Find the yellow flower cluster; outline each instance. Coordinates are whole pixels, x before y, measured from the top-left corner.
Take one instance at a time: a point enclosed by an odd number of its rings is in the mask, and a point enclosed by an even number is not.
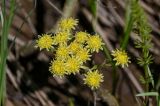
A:
[[[86,61],[90,60],[91,54],[94,52],[99,52],[100,49],[102,49],[102,44],[103,46],[102,39],[97,34],[95,35],[90,35],[89,33],[81,31],[80,32],[76,32],[75,35],[72,32],[72,30],[74,30],[78,24],[78,20],[72,18],[68,18],[66,19],[61,19],[58,25],[58,31],[53,36],[48,34],[44,34],[41,36],[39,38],[36,42],[36,46],[40,48],[40,50],[44,49],[54,51],[55,55],[55,58],[51,61],[51,65],[49,69],[50,71],[53,75],[54,76],[64,77],[66,75],[74,74],[79,73],[80,70],[83,66]],[[95,89],[99,87],[101,81],[102,82],[103,81],[103,77],[102,74],[99,73],[98,70],[94,71],[89,70],[86,75],[85,73],[85,78],[84,80],[85,84],[86,84],[93,89]]]
[[[112,60],[116,61],[116,64],[114,64],[118,66],[119,65],[123,66],[122,67],[123,69],[125,65],[126,66],[128,67],[128,63],[132,62],[128,59],[130,59],[127,54],[124,50],[120,50],[116,49],[117,50],[112,51],[112,56],[115,58]]]

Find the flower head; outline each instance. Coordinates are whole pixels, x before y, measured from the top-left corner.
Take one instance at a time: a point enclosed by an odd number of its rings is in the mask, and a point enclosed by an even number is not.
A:
[[[69,50],[71,54],[75,54],[81,47],[81,44],[80,44],[76,42],[72,42],[69,46]]]
[[[67,74],[71,74],[71,73],[75,74],[75,73],[79,72],[79,71],[81,64],[78,60],[77,62],[78,59],[73,57],[70,57],[70,59],[69,57],[67,61],[66,59],[66,64]]]
[[[51,62],[51,65],[49,69],[52,74],[53,72],[53,75],[61,77],[63,77],[66,73],[65,63],[63,61],[57,60],[55,60]]]
[[[96,71],[89,71],[85,74],[84,83],[85,84],[86,84],[90,87],[92,88],[90,89],[97,89],[100,85],[101,82],[103,82],[103,75],[98,72],[98,70],[94,70]]]
[[[58,32],[54,37],[54,42],[57,44],[66,44],[68,39],[69,39],[69,33],[67,32]]]
[[[120,50],[116,49],[117,50],[112,51],[112,56],[114,57],[113,61],[114,59],[116,61],[116,65],[121,65],[123,68],[126,64],[127,67],[129,62],[130,64],[130,60],[128,59],[130,59],[127,54],[124,50]]]
[[[93,35],[95,36],[90,36],[88,40],[87,41],[87,45],[88,43],[87,47],[93,52],[95,51],[98,52],[100,48],[101,50],[102,48],[102,44],[103,46],[102,39],[97,35]]]
[[[60,30],[65,31],[70,31],[71,29],[75,29],[75,25],[76,27],[78,23],[78,20],[71,18],[66,18],[68,19],[63,19],[59,22],[59,26]]]
[[[39,50],[44,49],[48,50],[52,48],[53,43],[53,39],[51,35],[47,34],[42,34],[42,37],[41,35],[37,41],[36,39],[36,46],[40,48],[41,49]]]
[[[83,43],[88,40],[88,36],[89,34],[85,32],[79,31],[81,32],[76,33],[75,38],[76,42]]]
[[[67,47],[63,45],[59,46],[56,52],[56,58],[59,59],[65,59],[69,56],[69,52]]]
[[[91,55],[89,55],[89,51],[87,49],[83,48],[82,48],[78,50],[76,54],[76,56],[82,63],[88,61],[86,60],[90,60]]]

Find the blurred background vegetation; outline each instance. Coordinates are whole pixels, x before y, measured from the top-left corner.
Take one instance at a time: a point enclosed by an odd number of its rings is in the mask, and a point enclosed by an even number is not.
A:
[[[145,74],[144,69],[137,62],[137,58],[141,56],[141,48],[135,48],[135,42],[140,39],[135,30],[131,31],[128,27],[130,27],[130,20],[132,17],[129,13],[130,7],[131,9],[129,2],[134,0],[61,0],[16,0],[15,4],[14,15],[10,30],[6,30],[6,35],[8,35],[8,46],[4,45],[8,48],[8,56],[6,62],[6,92],[7,90],[6,106],[93,106],[94,100],[92,91],[84,84],[80,75],[72,76],[61,79],[56,77],[53,77],[49,71],[48,72],[49,63],[53,56],[52,52],[40,51],[34,47],[35,45],[35,41],[38,37],[38,35],[45,33],[52,33],[56,30],[57,22],[63,17],[73,17],[79,20],[79,26],[76,30],[81,30],[86,31],[92,34],[97,33],[101,35],[107,48],[105,54],[103,51],[96,53],[92,56],[92,61],[86,64],[91,67],[95,64],[100,65],[106,61],[107,65],[102,67],[101,69],[104,75],[104,81],[97,93],[97,106],[142,106],[144,101],[144,97],[136,97],[135,95],[146,91],[146,87],[143,82]],[[153,77],[154,87],[151,82],[148,84],[147,91],[155,91],[158,93],[160,90],[160,40],[160,0],[139,0],[139,4],[144,10],[148,23],[151,28],[151,40],[152,46],[149,51],[153,58],[153,63],[150,64],[150,70]],[[111,66],[110,63],[109,53],[116,48],[121,47],[126,48],[132,62],[128,68],[116,68],[116,74],[112,75],[114,70]],[[8,11],[12,10],[12,0],[4,0],[5,2],[6,14],[8,14],[12,21],[12,14]],[[156,102],[156,97],[150,97],[147,103],[148,106],[159,106]],[[130,36],[127,43],[123,45],[124,36],[126,33]],[[1,5],[0,11],[3,10],[2,0],[0,1]],[[1,24],[0,30],[3,29]],[[128,32],[126,31],[126,27],[128,28]],[[1,43],[3,38],[1,35]],[[1,17],[1,23],[3,22]],[[2,45],[1,47],[1,53],[2,51]],[[116,79],[112,77],[116,76]],[[146,77],[144,81],[147,81]]]

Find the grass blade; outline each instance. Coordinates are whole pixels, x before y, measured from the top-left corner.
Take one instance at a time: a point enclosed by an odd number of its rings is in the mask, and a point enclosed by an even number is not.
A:
[[[126,23],[125,21],[126,25],[124,31],[124,39],[122,39],[120,46],[122,49],[126,49],[128,42],[130,34],[132,30],[134,20],[133,22],[133,20],[131,6],[131,2],[128,6],[127,4],[126,13],[126,19],[125,17]]]
[[[146,93],[142,93],[135,95],[138,96],[158,96],[159,95],[158,92],[144,92]]]
[[[10,13],[7,17],[6,12],[6,6],[5,8],[6,3],[5,0],[3,0],[2,3],[2,10],[1,19],[3,19],[2,25],[1,36],[1,40],[0,45],[1,43],[0,52],[0,105],[3,106],[5,105],[5,101],[6,89],[6,73],[5,69],[6,67],[6,62],[8,50],[7,43],[8,43],[7,39],[8,41],[8,37],[9,29],[11,25],[13,19],[15,7],[15,1],[13,0],[11,0],[10,5],[11,3]]]

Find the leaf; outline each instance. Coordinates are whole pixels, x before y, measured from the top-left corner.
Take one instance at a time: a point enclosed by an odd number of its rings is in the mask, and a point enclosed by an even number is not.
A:
[[[148,74],[150,78],[153,88],[154,86],[154,80],[150,70],[148,66],[147,69],[148,67],[147,71],[148,69]]]
[[[146,93],[142,93],[135,95],[138,96],[159,96],[158,92],[144,92]]]
[[[140,76],[140,82],[143,84],[147,83],[146,82],[143,76]]]
[[[122,49],[126,49],[126,48],[128,44],[128,39],[129,41],[131,30],[132,32],[134,21],[133,14],[132,10],[133,12],[132,7],[132,3],[133,5],[132,1],[128,3],[126,9],[125,23],[126,24],[124,30],[124,37],[122,41],[121,39],[121,43],[120,46]]]
[[[89,5],[92,13],[94,17],[96,17],[97,11],[97,0],[89,0]]]

